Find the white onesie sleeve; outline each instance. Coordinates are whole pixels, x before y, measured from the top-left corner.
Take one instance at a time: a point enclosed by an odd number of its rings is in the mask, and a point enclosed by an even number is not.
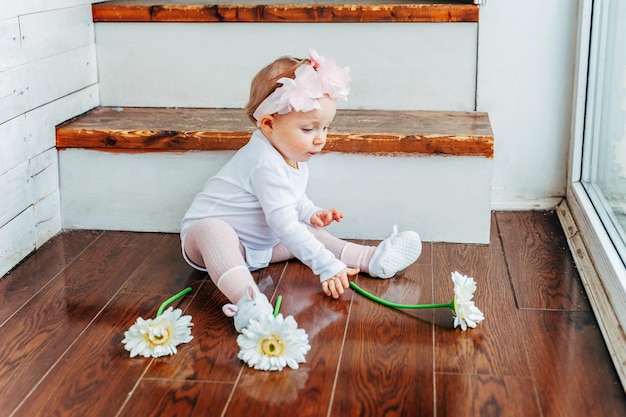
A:
[[[295,257],[311,268],[314,273],[323,281],[333,276],[346,267],[344,263],[340,261],[316,239],[300,221],[309,223],[311,214],[318,210],[302,191],[294,187],[294,180],[290,175],[288,166],[278,167],[274,164],[265,164],[261,163],[251,172],[250,181],[252,188],[262,207],[267,222],[270,228]]]

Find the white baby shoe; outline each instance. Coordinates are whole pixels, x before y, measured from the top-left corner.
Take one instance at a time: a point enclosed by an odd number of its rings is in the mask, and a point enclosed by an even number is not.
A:
[[[421,239],[417,233],[412,231],[405,231],[398,234],[396,225],[394,225],[392,234],[378,245],[369,263],[369,275],[373,277],[382,278],[390,278],[416,261],[421,253],[422,247]]]
[[[247,327],[251,319],[255,319],[265,314],[273,314],[274,309],[265,295],[256,288],[250,285],[246,287],[245,295],[236,304],[227,304],[222,307],[223,311],[226,316],[234,318],[234,324],[237,331],[240,332],[246,327]]]

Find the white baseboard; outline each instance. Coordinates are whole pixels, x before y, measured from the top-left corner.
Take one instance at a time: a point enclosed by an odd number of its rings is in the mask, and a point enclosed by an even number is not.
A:
[[[508,200],[504,201],[503,200],[495,201],[492,200],[491,207],[493,211],[530,211],[553,210],[564,200],[564,196],[560,197],[549,197],[533,199]]]
[[[585,243],[584,234],[575,221],[567,201],[564,200],[558,207],[557,213],[564,231],[582,282],[585,288],[606,344],[623,387],[626,389],[626,339],[620,319],[614,304],[615,297],[610,296],[596,265]],[[578,204],[576,201],[572,201],[575,208]]]

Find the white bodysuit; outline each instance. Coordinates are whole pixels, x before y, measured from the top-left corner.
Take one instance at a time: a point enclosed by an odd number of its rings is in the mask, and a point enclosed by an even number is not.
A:
[[[316,239],[303,223],[310,224],[310,217],[320,209],[309,200],[305,193],[308,180],[308,168],[306,163],[299,163],[299,170],[289,166],[278,151],[274,148],[260,131],[256,130],[248,143],[237,152],[218,173],[206,182],[201,192],[197,194],[183,218],[181,225],[181,239],[184,243],[185,233],[193,222],[202,218],[215,217],[224,220],[235,230],[246,250],[246,261],[250,270],[262,268],[268,265],[272,254],[272,248],[280,242],[288,248],[293,255],[309,267],[323,281],[333,276],[347,266],[340,261]],[[190,262],[193,267],[199,267]]]

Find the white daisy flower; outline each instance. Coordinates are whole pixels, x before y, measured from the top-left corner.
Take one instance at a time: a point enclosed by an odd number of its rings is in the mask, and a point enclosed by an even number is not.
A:
[[[124,333],[124,338],[122,341],[126,350],[130,351],[130,356],[133,357],[140,355],[147,357],[157,357],[175,354],[177,351],[176,346],[182,343],[186,343],[192,340],[191,331],[190,329],[193,324],[189,315],[182,316],[182,310],[170,307],[165,311],[156,317],[145,320],[139,317],[134,325],[129,330]]]
[[[473,328],[484,319],[484,314],[477,308],[472,300],[476,289],[476,284],[474,279],[456,271],[452,273],[452,279],[454,283],[454,291],[455,295],[453,300],[454,306],[453,311],[455,316],[454,321],[454,328],[459,326],[465,331],[469,327]]]
[[[484,315],[475,305],[473,299],[474,293],[476,289],[476,284],[473,278],[461,274],[456,271],[452,273],[452,278],[454,285],[454,296],[452,301],[448,303],[424,304],[401,304],[387,301],[372,294],[362,289],[355,282],[350,282],[350,287],[362,295],[374,301],[386,306],[399,309],[418,309],[447,308],[451,309],[454,315],[454,328],[459,326],[465,331],[469,327],[473,328],[484,319]]]
[[[282,370],[286,365],[295,370],[299,367],[299,363],[305,362],[305,355],[310,349],[307,333],[303,329],[299,329],[295,320],[291,315],[283,319],[282,315],[265,314],[257,319],[252,319],[247,327],[243,329],[237,340],[240,350],[238,357],[254,369],[267,371]]]
[[[472,300],[475,291],[477,287],[474,279],[456,271],[451,274],[454,285],[454,292],[456,297],[460,299],[467,300]]]
[[[468,327],[475,328],[484,318],[484,314],[475,306],[473,301],[464,301],[455,297],[454,325],[455,329],[459,324],[464,332]]]

